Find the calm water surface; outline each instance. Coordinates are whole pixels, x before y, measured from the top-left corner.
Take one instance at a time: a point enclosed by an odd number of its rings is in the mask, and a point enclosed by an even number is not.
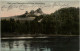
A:
[[[36,38],[28,39],[30,38],[26,39],[28,38],[22,39],[2,39],[2,43],[1,41],[2,45],[1,43],[2,47],[1,45],[1,51],[79,51],[79,37],[77,36],[54,36],[56,37],[42,38]]]

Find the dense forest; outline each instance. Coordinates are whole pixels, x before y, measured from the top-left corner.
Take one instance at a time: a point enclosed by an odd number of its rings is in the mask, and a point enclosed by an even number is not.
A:
[[[21,21],[19,20],[14,21],[16,20],[11,18],[9,19],[11,20],[5,20],[7,19],[1,20],[1,33],[14,33],[14,32],[22,34],[50,34],[57,35],[55,34],[60,35],[79,35],[79,8],[70,7],[68,8],[62,8],[58,10],[57,10],[53,13],[50,14],[37,16],[33,21],[27,21],[26,19],[25,23],[21,23]]]

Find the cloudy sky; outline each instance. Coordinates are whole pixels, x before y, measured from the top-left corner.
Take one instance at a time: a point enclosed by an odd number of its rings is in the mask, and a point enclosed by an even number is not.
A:
[[[28,1],[22,0],[15,0],[13,1],[9,0],[11,1],[7,0],[9,1],[4,0],[2,2],[1,0],[0,7],[1,9],[0,10],[1,12],[0,17],[6,17],[18,15],[24,14],[26,11],[30,12],[31,10],[35,10],[39,8],[41,8],[44,13],[48,14],[53,13],[57,10],[61,8],[70,7],[77,7],[75,8],[79,7],[79,3],[78,0],[74,1],[76,0],[68,0],[70,1],[66,0],[68,1],[64,0],[55,0],[57,1],[51,0],[43,0],[45,1],[39,0],[26,0]]]

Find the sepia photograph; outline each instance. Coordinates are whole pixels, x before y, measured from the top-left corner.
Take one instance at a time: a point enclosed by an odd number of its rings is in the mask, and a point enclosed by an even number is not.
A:
[[[8,0],[6,1],[4,0],[0,2],[0,9],[1,7],[0,14],[1,30],[1,46],[0,44],[1,48],[1,51],[79,51],[79,8],[80,10],[79,5],[79,1],[77,0],[76,1],[74,0],[66,1],[68,0],[55,0],[57,1],[53,0],[22,0],[24,1],[20,0],[21,1],[17,0],[9,1]]]

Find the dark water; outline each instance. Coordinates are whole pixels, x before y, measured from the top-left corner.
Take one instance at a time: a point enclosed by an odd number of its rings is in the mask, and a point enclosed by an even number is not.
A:
[[[2,39],[2,43],[1,46],[2,44],[1,51],[79,51],[79,37],[77,36],[53,36],[55,37],[44,38],[40,38],[26,39]]]

